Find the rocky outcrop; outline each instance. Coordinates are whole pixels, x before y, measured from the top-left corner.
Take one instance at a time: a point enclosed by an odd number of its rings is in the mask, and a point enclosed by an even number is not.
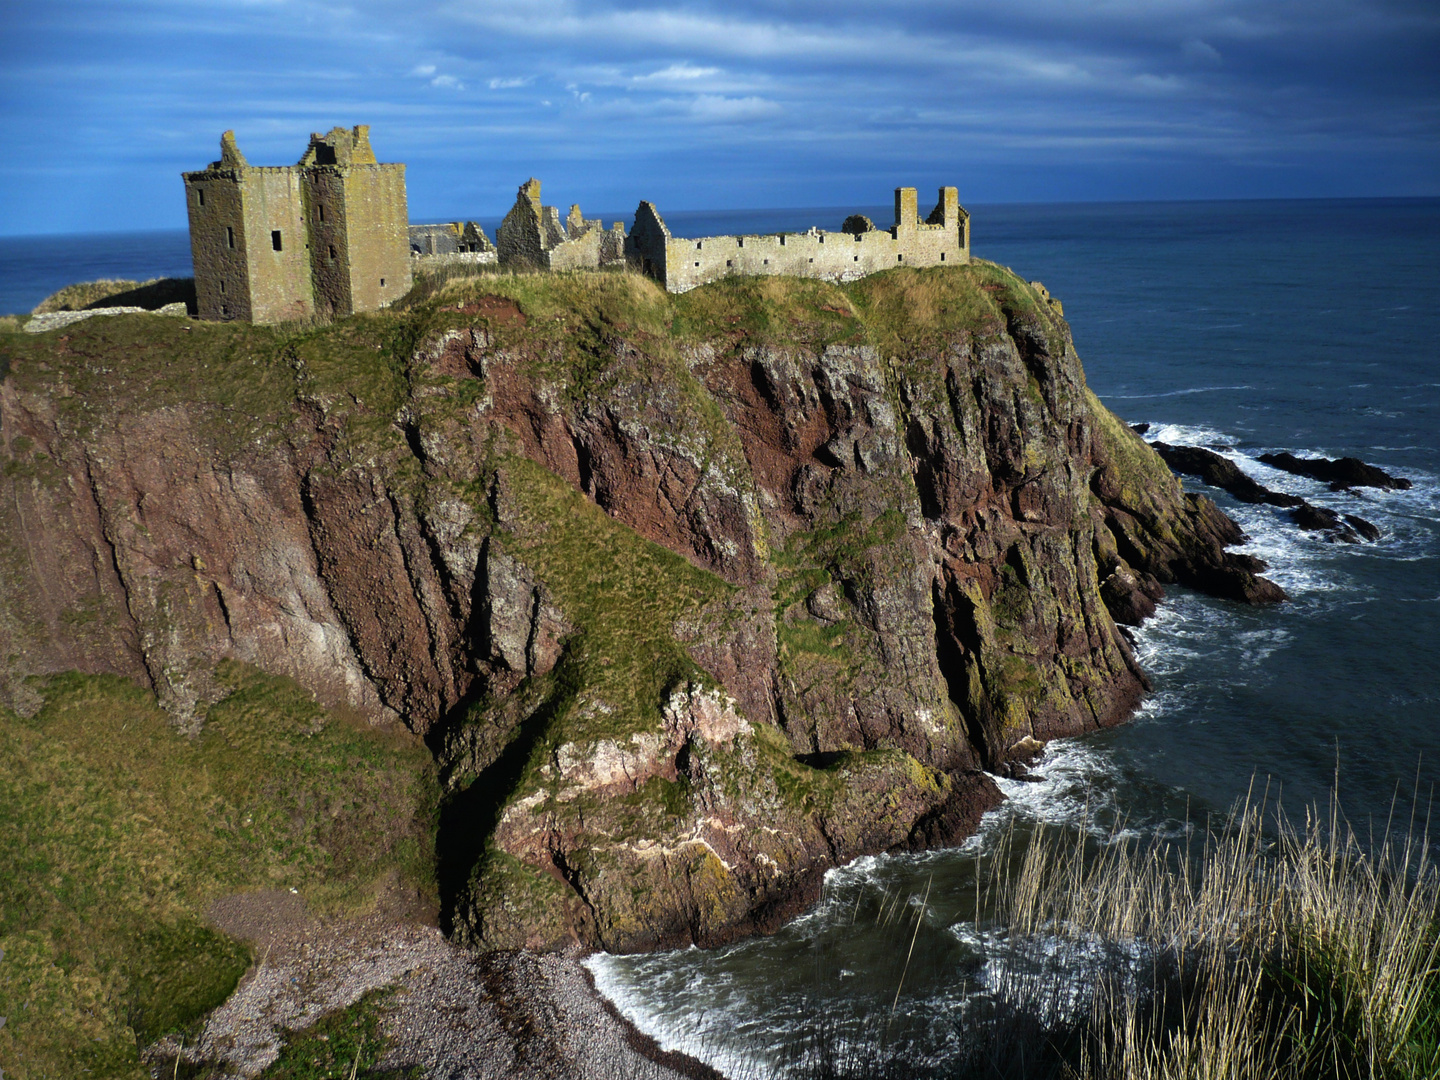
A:
[[[1303,531],[1325,531],[1329,540],[1353,543],[1378,540],[1381,534],[1377,527],[1361,517],[1314,505],[1302,497],[1272,490],[1258,483],[1227,458],[1202,447],[1172,445],[1153,440],[1150,445],[1175,472],[1196,477],[1208,484],[1225,490],[1242,502],[1291,508],[1291,520]],[[1344,476],[1357,485],[1363,479],[1369,485],[1404,489],[1410,487],[1410,481],[1393,477],[1354,458],[1301,460],[1287,453],[1261,455],[1259,461],[1296,473],[1315,477]],[[1333,486],[1345,490],[1346,485],[1337,481]]]
[[[1394,476],[1355,457],[1343,457],[1339,459],[1317,458],[1300,458],[1288,452],[1260,454],[1259,461],[1278,469],[1325,482],[1339,489],[1367,486],[1390,490],[1408,490],[1413,485],[1409,479]]]
[[[1274,491],[1260,484],[1244,473],[1230,460],[1213,451],[1201,447],[1169,444],[1153,440],[1150,444],[1167,464],[1177,473],[1195,476],[1212,486],[1221,488],[1243,502],[1258,504],[1262,503],[1282,507],[1300,507],[1306,503],[1302,497]]]
[[[450,929],[476,947],[552,947],[568,941],[616,950],[719,941],[776,924],[814,896],[824,869],[864,853],[954,843],[1000,795],[987,776],[1048,739],[1122,722],[1147,685],[1116,620],[1139,623],[1173,582],[1249,603],[1281,598],[1255,561],[1225,551],[1241,533],[1208,499],[1183,491],[1162,460],[1089,393],[1064,320],[1028,284],[992,265],[880,274],[849,286],[733,279],[675,298],[633,275],[502,278],[402,310],[303,332],[112,318],[18,341],[0,399],[0,693],[25,707],[27,675],[72,668],[126,673],[151,687],[182,724],[202,715],[218,660],[233,657],[300,680],[328,704],[399,715],[435,749],[449,792],[438,853]]]

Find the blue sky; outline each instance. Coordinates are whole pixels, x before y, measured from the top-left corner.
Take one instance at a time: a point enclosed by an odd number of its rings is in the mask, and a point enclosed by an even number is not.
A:
[[[527,175],[544,179],[546,202],[619,212],[647,197],[667,209],[883,204],[894,185],[959,185],[963,202],[1346,196],[1440,195],[1440,5],[1430,0],[774,0],[647,4],[613,0],[0,0],[0,234],[184,226],[179,174],[216,158],[220,131],[232,127],[252,164],[293,163],[313,130],[368,121],[380,158],[407,162],[412,219],[502,213]]]

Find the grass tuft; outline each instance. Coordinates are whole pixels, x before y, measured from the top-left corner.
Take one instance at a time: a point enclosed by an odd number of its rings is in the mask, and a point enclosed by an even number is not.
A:
[[[964,1033],[963,1048],[937,1072],[917,1070],[887,1051],[883,1028],[837,1045],[818,1042],[790,1072],[797,1079],[926,1076],[1114,1080],[1434,1080],[1440,1072],[1440,883],[1424,833],[1366,849],[1339,815],[1310,815],[1301,828],[1247,800],[1196,854],[1163,840],[1138,845],[1120,829],[1098,843],[1084,830],[1042,830],[1022,851],[1016,830],[1001,839],[982,877],[989,916],[979,927],[992,941],[991,966]]]

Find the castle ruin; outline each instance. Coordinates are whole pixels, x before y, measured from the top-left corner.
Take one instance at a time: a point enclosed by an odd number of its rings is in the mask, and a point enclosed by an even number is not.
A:
[[[378,164],[369,143],[367,125],[313,135],[305,155],[296,166],[269,168],[248,166],[230,131],[221,136],[221,159],[203,171],[184,174],[200,318],[270,323],[313,316],[338,316],[384,307],[408,291],[415,271],[461,264],[494,264],[513,271],[627,269],[655,279],[669,292],[680,293],[730,275],[789,275],[845,282],[897,266],[926,267],[970,262],[969,218],[954,187],[941,187],[934,210],[921,222],[916,188],[895,188],[893,226],[882,230],[861,214],[850,215],[837,233],[821,230],[763,235],[731,235],[686,239],[673,236],[653,203],[641,201],[629,235],[620,221],[607,230],[599,219],[586,219],[575,204],[563,220],[555,207],[541,205],[541,182],[533,178],[520,185],[514,204],[497,230],[494,244],[474,221],[409,226],[403,164]]]
[[[608,231],[599,219],[585,219],[578,204],[572,206],[563,224],[556,207],[541,206],[541,181],[531,178],[519,188],[516,201],[497,231],[498,260],[501,266],[516,269],[543,269],[547,270],[598,269],[625,266],[625,235],[623,223],[616,221]]]
[[[957,188],[941,187],[937,204],[923,223],[919,220],[916,188],[895,188],[895,224],[888,230],[878,229],[863,215],[851,215],[836,234],[813,228],[805,232],[742,236],[730,235],[691,239],[674,238],[652,203],[641,201],[625,248],[628,266],[662,283],[669,292],[681,293],[725,276],[783,274],[844,282],[898,266],[924,267],[969,262],[969,214],[959,205]]]
[[[404,164],[379,164],[369,143],[368,125],[347,130],[338,126],[325,135],[313,134],[306,152],[295,166],[261,167],[249,165],[229,130],[221,138],[221,158],[202,171],[184,173],[199,317],[203,319],[271,323],[317,316],[338,316],[381,308],[406,293],[412,285]]]

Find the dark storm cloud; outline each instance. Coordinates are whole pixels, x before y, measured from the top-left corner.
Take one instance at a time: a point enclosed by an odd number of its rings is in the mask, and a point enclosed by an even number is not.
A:
[[[0,230],[181,224],[175,171],[211,160],[219,130],[233,126],[253,161],[278,162],[296,158],[310,129],[368,120],[381,153],[410,163],[411,206],[420,214],[500,211],[524,176],[538,172],[557,199],[623,209],[644,195],[674,207],[882,202],[893,184],[959,182],[966,200],[1440,193],[1440,18],[1429,4],[1406,2],[1051,2],[828,2],[645,4],[550,0],[360,0],[60,1],[44,5],[6,5],[0,48]]]

